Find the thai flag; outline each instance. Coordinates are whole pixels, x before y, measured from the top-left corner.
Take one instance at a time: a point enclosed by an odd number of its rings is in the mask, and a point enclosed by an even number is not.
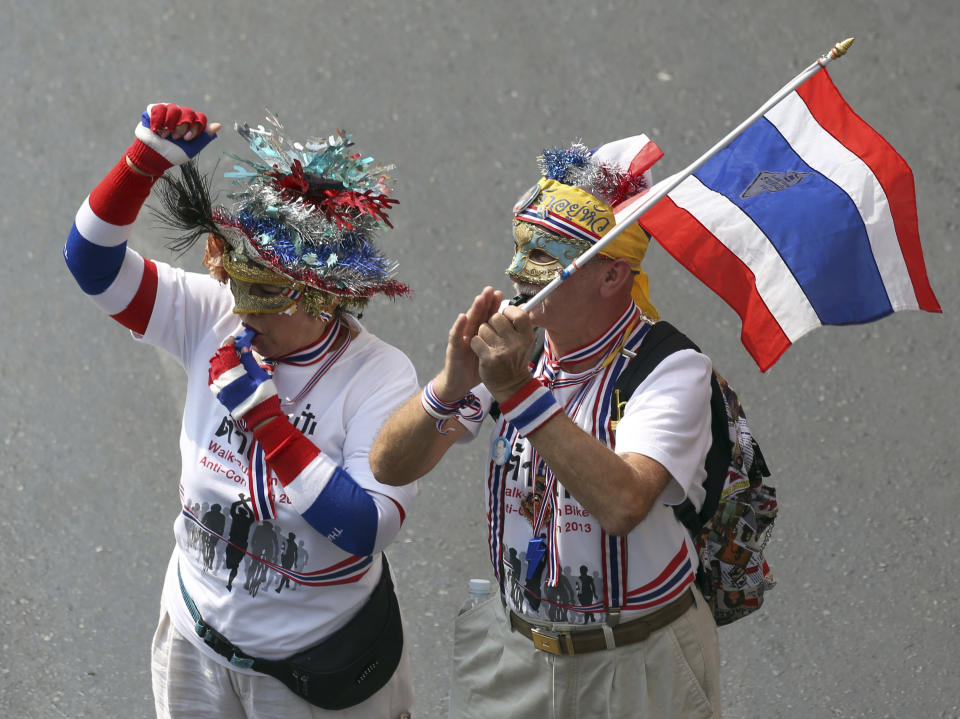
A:
[[[742,342],[763,372],[773,365],[793,342],[817,326],[866,323],[907,308],[941,312],[927,278],[920,242],[912,171],[895,150],[847,105],[824,68],[792,92],[643,215],[639,222],[669,253],[722,298],[742,317]]]

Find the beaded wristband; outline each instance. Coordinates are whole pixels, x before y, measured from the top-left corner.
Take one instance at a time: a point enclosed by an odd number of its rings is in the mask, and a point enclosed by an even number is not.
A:
[[[504,417],[519,431],[522,436],[527,436],[538,429],[555,415],[562,412],[562,408],[556,401],[551,391],[532,377],[527,384],[512,396],[499,405]]]

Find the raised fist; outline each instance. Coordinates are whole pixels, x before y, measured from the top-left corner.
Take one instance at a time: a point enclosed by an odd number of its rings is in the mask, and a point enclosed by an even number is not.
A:
[[[197,155],[215,136],[221,124],[215,123],[208,128],[206,115],[189,108],[167,103],[149,104],[135,130],[136,137],[142,142],[163,157],[171,166],[184,164]]]

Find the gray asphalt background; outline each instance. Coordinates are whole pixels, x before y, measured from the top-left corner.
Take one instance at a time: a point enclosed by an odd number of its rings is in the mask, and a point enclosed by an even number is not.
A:
[[[740,394],[774,474],[783,509],[769,553],[779,584],[760,614],[721,630],[725,714],[730,717],[955,717],[960,715],[957,490],[958,224],[959,5],[953,0],[766,1],[467,2],[463,0],[222,3],[36,0],[6,5],[0,22],[2,317],[3,359],[0,363],[0,487],[6,508],[0,526],[0,717],[152,717],[148,652],[177,503],[177,435],[183,385],[179,369],[102,317],[74,286],[59,254],[78,205],[131,141],[133,124],[148,101],[173,101],[204,109],[213,120],[261,122],[268,105],[297,137],[346,127],[363,151],[399,166],[395,230],[384,243],[417,293],[408,301],[374,303],[364,319],[369,329],[408,352],[425,382],[439,366],[448,324],[486,282],[506,289],[502,271],[509,257],[509,207],[536,178],[539,150],[581,138],[590,145],[645,131],[666,151],[658,178],[686,166],[832,43],[853,34],[857,44],[830,72],[849,103],[899,150],[915,171],[921,232],[929,274],[945,314],[903,313],[867,326],[822,329],[799,341],[772,370],[761,376],[740,345],[737,316],[656,245],[647,261],[657,306],[700,343]],[[390,554],[407,620],[420,717],[445,716],[452,622],[471,576],[489,577],[476,446],[452,453],[422,484],[419,503]],[[161,234],[144,215],[133,242],[145,254],[170,261]],[[205,153],[206,163],[243,144],[230,130]]]

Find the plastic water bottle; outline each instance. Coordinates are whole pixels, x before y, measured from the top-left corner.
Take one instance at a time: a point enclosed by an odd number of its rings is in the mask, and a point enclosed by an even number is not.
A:
[[[491,596],[490,589],[490,580],[474,578],[469,580],[469,592],[467,600],[461,608],[458,614],[462,614],[478,606]]]

